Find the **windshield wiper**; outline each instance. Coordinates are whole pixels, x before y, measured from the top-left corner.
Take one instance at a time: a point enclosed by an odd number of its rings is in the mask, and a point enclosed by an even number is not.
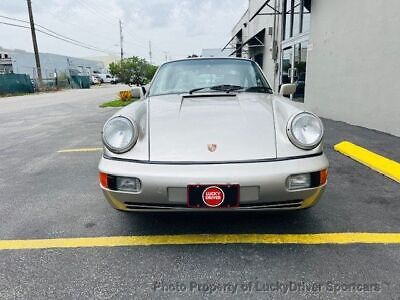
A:
[[[191,94],[194,92],[199,91],[205,89],[207,89],[219,91],[224,91],[228,93],[232,91],[243,89],[243,87],[241,86],[236,85],[232,85],[222,84],[224,85],[219,85],[208,87],[196,88],[189,91],[189,94]]]
[[[251,87],[245,88],[244,91],[247,92],[258,92],[262,91],[267,93],[271,93],[272,95],[273,91],[270,87],[260,86],[253,86]]]

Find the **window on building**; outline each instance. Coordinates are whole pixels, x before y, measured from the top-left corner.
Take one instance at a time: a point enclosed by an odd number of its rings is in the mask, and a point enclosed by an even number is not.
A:
[[[300,102],[304,102],[305,88],[306,75],[307,57],[307,49],[308,45],[307,42],[303,42],[303,43],[295,45],[294,49],[293,66],[294,64],[293,75],[293,80],[296,84],[296,91],[292,98],[295,101]]]
[[[301,19],[301,31],[302,33],[309,32],[310,30],[310,26],[311,8],[311,0],[303,0]]]
[[[254,60],[262,69],[263,67],[263,60],[264,56],[263,53],[258,53],[260,54],[255,55]]]
[[[287,0],[284,2],[283,13],[284,33],[284,41],[292,36],[292,31],[293,17],[291,7],[292,0]]]
[[[293,26],[292,36],[295,36],[301,33],[301,21],[300,23],[301,17],[301,2],[303,2],[299,0],[295,0],[294,2],[293,0],[293,5],[292,9],[293,11],[293,23],[292,28]]]
[[[283,7],[283,34],[284,40],[294,37],[302,33],[309,32],[310,28],[311,0],[285,0]]]

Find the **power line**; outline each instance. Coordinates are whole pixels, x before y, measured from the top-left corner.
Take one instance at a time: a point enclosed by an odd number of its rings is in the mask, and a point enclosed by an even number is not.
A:
[[[63,25],[68,24],[76,28],[82,29],[82,23],[71,22],[70,18],[69,20],[64,19],[60,22],[59,18],[54,12],[50,11],[46,11],[46,13],[50,14],[56,22]],[[85,24],[85,28],[90,27],[96,30],[96,37],[101,37],[102,41],[107,40],[111,37],[109,36],[114,36],[114,34],[108,34],[103,31],[99,31],[98,29],[98,25],[96,25],[90,22],[89,22]],[[114,47],[117,41],[118,40],[113,40],[111,44],[112,44]]]
[[[88,4],[83,1],[79,1],[81,2],[76,2],[83,5],[82,7],[86,9],[88,11],[93,15],[102,18],[102,21],[106,21],[109,25],[115,26],[115,22],[110,19],[98,11],[96,11],[94,7],[92,7]],[[149,49],[146,45],[135,42],[137,38],[132,35],[129,31],[124,31],[125,36],[124,37],[124,42],[130,44],[140,47],[144,49]],[[128,35],[134,40],[125,40],[127,34]],[[115,21],[119,21],[119,19],[114,16],[111,16],[117,20]],[[162,52],[161,50],[160,53]]]
[[[87,4],[91,6],[92,8],[100,13],[104,16],[111,17],[114,19],[118,21],[120,18],[110,13],[111,12],[106,10],[101,6],[97,5],[93,5],[93,3],[91,1],[87,0]],[[82,0],[80,1],[85,1],[86,3],[86,0]]]
[[[114,24],[116,22],[108,18],[108,16],[101,14],[92,7],[86,3],[82,0],[80,2],[76,2],[83,5],[88,10],[93,14],[96,15],[106,21],[110,23],[110,24]]]
[[[68,37],[64,35],[58,33],[46,27],[39,24],[35,23],[36,26],[41,28],[45,30],[35,29],[37,31],[42,33],[64,41],[87,49],[105,53],[111,52],[91,45]],[[16,18],[7,17],[7,16],[0,15],[1,18],[12,20],[29,24],[29,22],[28,21]],[[30,28],[30,27],[18,25],[10,23],[0,22],[0,23],[13,26],[25,28]],[[48,31],[49,32],[45,32],[44,30]]]
[[[50,33],[44,31],[40,29],[37,29],[35,30],[41,33],[52,37],[77,46],[88,49],[94,51],[105,53],[109,54],[109,51],[103,50],[98,49],[90,47],[80,44],[74,42],[63,38]],[[0,24],[17,27],[29,29],[31,28],[28,26],[21,25],[9,23],[7,22],[1,22],[0,20]]]
[[[88,47],[97,48],[97,47],[91,45],[68,37],[62,34],[56,32],[46,27],[39,24],[35,23],[35,26],[42,28],[45,30],[47,30],[49,32],[59,36],[65,39],[67,39],[73,41],[73,42],[88,46]],[[21,19],[13,18],[0,15],[0,17],[4,18],[21,22],[25,23],[29,23],[30,22]],[[100,49],[99,47],[98,49]]]
[[[95,49],[90,46],[81,45],[71,41],[58,37],[39,29],[36,29],[36,31],[50,36],[61,40],[72,44],[76,46],[77,46],[91,50],[103,53],[107,53],[107,54],[111,53],[116,55],[116,53],[115,52],[97,49]],[[10,23],[6,22],[1,22],[0,20],[0,24],[2,24],[10,26],[22,28],[29,29],[31,28],[28,26]],[[26,21],[20,20],[17,21],[24,22]],[[127,41],[128,44],[132,42],[131,41]],[[13,19],[14,18],[10,18],[6,17],[9,19]],[[0,17],[4,17],[2,16],[0,16]]]
[[[92,13],[92,14],[102,18],[110,24],[113,25],[115,21],[117,21],[120,19],[108,13],[106,15],[100,12],[99,7],[95,7],[90,5],[90,3],[87,3],[86,0],[82,0],[78,3],[83,5],[86,9]],[[125,36],[128,35],[134,40],[129,42],[144,49],[148,49],[147,45],[136,42],[135,42],[138,38],[138,37],[142,39],[142,40],[146,40],[144,38],[139,35],[138,36],[135,32],[135,36],[131,34],[129,30],[125,30]],[[153,45],[153,47],[157,53],[163,54],[166,51],[158,47]],[[109,18],[110,16],[116,20],[114,21]],[[125,26],[129,26],[129,23],[125,23]],[[182,56],[179,54],[173,53],[171,54],[175,54],[178,56]]]
[[[158,46],[155,46],[153,42],[152,43],[152,51],[153,53],[156,52],[162,55],[166,52],[165,50]],[[142,45],[144,44],[138,44],[140,43],[130,41],[131,43],[136,45],[144,49],[148,50],[148,46]],[[188,54],[177,53],[170,51],[166,51],[172,55],[179,57],[180,56],[185,56]],[[125,36],[127,35],[136,40],[137,38],[137,37],[135,38],[133,34],[129,30],[125,30]],[[139,36],[138,36],[139,38],[141,37]]]
[[[91,14],[99,17],[103,19],[109,24],[113,26],[115,26],[114,22],[115,24],[117,21],[119,25],[119,19],[114,16],[111,17],[115,18],[115,22],[101,14],[92,7],[86,3],[82,1],[78,3],[80,4],[83,4],[83,8],[87,9]],[[124,33],[124,43],[134,45],[138,47],[140,47],[144,49],[147,49],[147,46],[144,46],[146,45],[135,42],[135,41],[137,38],[132,35],[129,31],[125,30]],[[125,38],[127,38],[126,34],[127,35],[132,38],[132,40],[128,40]]]
[[[160,54],[164,54],[165,50],[164,48],[159,47],[159,44],[155,46],[153,42],[152,45],[153,52],[157,52]],[[126,34],[130,35],[133,39],[137,40],[137,38],[139,38],[143,40],[147,40],[146,39],[136,33],[134,37],[130,30],[125,30]],[[186,56],[186,54],[181,54],[169,51],[167,51],[171,54],[178,56]],[[143,45],[145,44],[140,44],[136,42],[135,44],[143,48],[148,49],[148,46]],[[132,24],[130,23],[125,23],[125,27],[128,27]]]
[[[148,49],[148,47],[142,44],[132,41],[130,41],[131,43],[136,45],[145,49]],[[127,30],[125,32],[134,40],[136,40],[135,36],[132,34]]]
[[[22,25],[14,24],[0,21],[0,24],[3,24],[16,27],[25,28],[30,29],[30,27]]]
[[[81,4],[83,8],[87,9],[89,11],[94,15],[100,17],[104,21],[115,27],[114,23],[120,20],[115,15],[111,15],[110,12],[102,13],[106,11],[99,6],[91,5],[90,0],[82,0],[76,4]],[[129,37],[133,39],[125,42],[142,48],[147,50],[148,46],[144,43],[140,43],[136,42],[139,38],[143,41],[148,39],[145,39],[141,36],[136,33],[136,31],[134,35],[128,30],[124,30],[124,38]],[[164,54],[165,50],[153,44],[153,52],[156,52],[160,54]],[[186,54],[180,54],[169,51],[172,54],[178,56],[186,56]],[[125,29],[131,24],[124,21]]]
[[[70,43],[87,49],[95,51],[109,54],[110,53],[116,54],[115,52],[97,47],[80,41],[56,32],[42,25],[34,23],[36,26],[41,28],[53,34],[49,34],[41,30],[37,29],[37,31]],[[140,36],[133,35],[129,30],[125,30],[125,39],[127,36],[133,40],[130,39],[124,40],[125,43],[134,45],[142,48],[147,50],[149,46],[136,42],[138,37],[141,38]],[[105,18],[94,10],[95,9],[90,7],[82,1],[77,3],[83,4],[85,8],[86,8],[93,14],[105,19]],[[165,51],[152,43],[152,48],[153,52],[157,52],[164,55]],[[28,21],[10,17],[0,15],[0,17],[15,21],[29,23]],[[110,24],[115,25],[115,23],[109,19],[106,19]],[[171,52],[168,52],[177,56],[181,56],[183,55]],[[21,27],[20,25],[16,27]],[[53,36],[56,35],[57,37]]]

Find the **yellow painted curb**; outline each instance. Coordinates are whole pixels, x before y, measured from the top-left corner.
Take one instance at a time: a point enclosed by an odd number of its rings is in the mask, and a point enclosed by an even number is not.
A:
[[[98,152],[103,150],[103,148],[76,148],[74,149],[67,149],[56,151],[59,153],[66,153],[83,152]]]
[[[212,244],[291,244],[310,245],[333,244],[400,244],[400,233],[327,233],[305,234],[198,234],[176,235],[125,236],[105,237],[71,238],[41,239],[21,240],[0,240],[0,250],[23,250],[61,248],[80,248],[103,247],[141,246],[164,245],[189,245]]]
[[[334,148],[337,151],[355,160],[360,163],[365,165],[374,170],[400,183],[400,163],[394,161],[361,147],[351,143],[347,141],[343,141],[335,145]]]

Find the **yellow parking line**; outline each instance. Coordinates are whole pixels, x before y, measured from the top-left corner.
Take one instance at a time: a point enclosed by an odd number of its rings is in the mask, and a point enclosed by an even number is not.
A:
[[[74,149],[65,149],[57,151],[59,153],[66,153],[83,152],[98,152],[103,150],[103,148],[76,148]]]
[[[400,183],[400,163],[394,161],[361,147],[351,143],[347,141],[343,141],[335,145],[334,148],[337,151],[355,160],[360,163],[365,165],[376,171],[381,173],[386,176]]]
[[[189,245],[212,244],[292,244],[309,245],[332,244],[400,244],[400,233],[327,233],[305,234],[198,234],[176,235],[125,236],[105,237],[71,238],[41,239],[21,240],[0,240],[0,250],[44,249],[59,248],[73,248],[106,247],[139,246],[166,245]]]

